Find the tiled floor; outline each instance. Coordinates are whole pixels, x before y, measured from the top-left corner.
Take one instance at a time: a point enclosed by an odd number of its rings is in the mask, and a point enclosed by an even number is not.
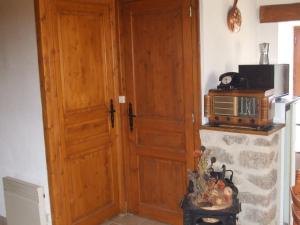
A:
[[[122,214],[100,225],[169,225],[167,224],[151,220],[144,218],[131,214]]]

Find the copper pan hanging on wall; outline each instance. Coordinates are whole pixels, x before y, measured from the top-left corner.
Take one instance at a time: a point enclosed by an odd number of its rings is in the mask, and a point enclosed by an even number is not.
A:
[[[237,7],[238,0],[235,0],[234,3],[233,7],[229,10],[227,18],[227,23],[228,27],[231,32],[235,32],[235,33],[240,31],[242,22],[241,12],[240,11]]]

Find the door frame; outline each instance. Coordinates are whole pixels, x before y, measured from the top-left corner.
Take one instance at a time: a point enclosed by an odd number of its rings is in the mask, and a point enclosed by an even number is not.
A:
[[[53,26],[52,21],[55,21],[55,17],[50,13],[54,11],[53,4],[49,4],[54,0],[34,0],[35,6],[35,14],[37,39],[40,82],[42,101],[43,120],[46,158],[51,208],[52,225],[67,225],[69,215],[64,201],[63,170],[63,161],[60,152],[62,145],[60,139],[61,134],[60,123],[59,110],[58,106],[56,80],[52,74],[56,72],[56,68],[51,66],[55,63],[55,57],[52,56],[58,53],[54,51],[55,42],[55,38],[48,34],[53,34]],[[116,114],[117,142],[116,140],[117,156],[117,173],[119,196],[119,210],[124,212],[125,198],[124,179],[123,172],[124,174],[122,143],[121,122],[121,118],[120,114],[121,110],[119,104],[115,104]],[[118,23],[118,0],[114,0],[112,14],[112,39],[114,62],[113,68],[114,72],[114,96],[117,101],[119,95],[120,75],[119,64],[120,60],[119,56]],[[89,2],[95,2],[98,0],[89,0]]]
[[[259,9],[260,15],[259,14],[260,19],[260,23],[280,22],[287,21],[295,21],[300,19],[299,11],[300,9],[300,3],[289,3],[287,4],[265,5],[260,6],[260,11]]]
[[[293,50],[294,50],[293,57],[293,94],[294,96],[297,92],[300,93],[300,90],[298,90],[297,91],[296,81],[300,82],[300,71],[298,71],[297,70],[298,74],[296,74],[296,55],[297,57],[296,48],[296,30],[299,31],[300,31],[300,26],[294,26],[293,41],[294,39]],[[298,52],[298,57],[300,57],[299,53]],[[300,89],[300,86],[298,85],[299,87],[298,88]],[[298,39],[297,42],[299,41]]]
[[[199,0],[191,0],[192,19],[192,44],[193,50],[192,54],[193,60],[193,69],[192,67],[193,75],[193,100],[194,118],[195,120],[193,128],[194,138],[194,148],[199,150],[201,146],[200,133],[200,127],[202,122],[202,118],[201,77],[201,59],[200,48],[201,50],[200,41],[200,4]],[[125,187],[124,185],[127,200],[124,205],[124,210],[133,213],[137,213],[131,205],[130,200],[128,196],[130,186],[129,182],[130,170],[129,162],[130,154],[130,145],[128,135],[129,128],[128,119],[128,111],[127,104],[121,104],[121,116],[122,136],[124,165]],[[127,92],[126,90],[125,73],[125,65],[123,60],[124,56],[124,50],[122,40],[122,25],[121,21],[122,9],[122,2],[129,2],[133,0],[119,0],[118,19],[119,46],[120,62],[120,95],[126,96]],[[196,160],[194,160],[194,168],[196,168]],[[193,158],[193,155],[189,156]]]

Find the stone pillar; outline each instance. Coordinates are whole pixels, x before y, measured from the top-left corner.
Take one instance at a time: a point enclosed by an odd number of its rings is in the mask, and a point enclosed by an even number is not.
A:
[[[280,204],[280,165],[281,135],[280,131],[268,136],[253,135],[206,130],[201,130],[200,134],[202,145],[205,146],[210,153],[210,156],[215,156],[217,160],[216,168],[224,164],[230,169],[234,170],[234,183],[239,189],[239,198],[242,204],[242,212],[238,215],[239,219],[238,224],[245,225],[278,225]]]

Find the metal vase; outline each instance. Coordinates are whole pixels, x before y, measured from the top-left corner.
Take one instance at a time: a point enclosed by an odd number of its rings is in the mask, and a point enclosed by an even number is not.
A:
[[[261,43],[260,45],[259,43],[260,53],[260,59],[259,64],[269,64],[269,45],[271,44],[267,43]]]

